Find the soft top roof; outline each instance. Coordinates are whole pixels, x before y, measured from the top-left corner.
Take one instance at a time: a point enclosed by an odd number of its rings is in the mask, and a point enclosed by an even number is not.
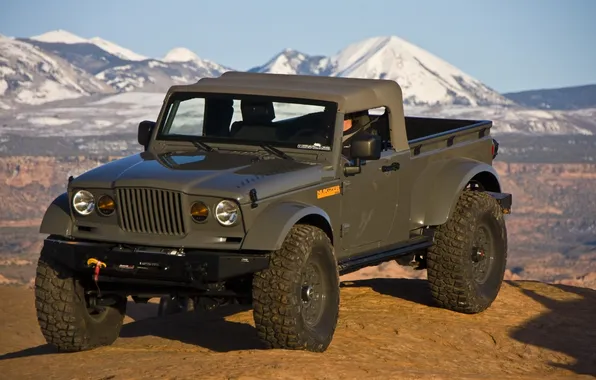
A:
[[[193,84],[171,86],[169,94],[177,92],[218,93],[227,93],[245,95],[273,96],[334,102],[338,104],[338,111],[345,113],[367,110],[382,107],[386,107],[389,112],[390,133],[393,148],[400,151],[409,149],[405,129],[405,122],[401,87],[397,82],[389,80],[316,76],[280,74],[270,74],[229,71],[216,78],[204,78]]]
[[[402,94],[400,86],[394,81],[388,80],[297,75],[253,73],[229,71],[216,78],[204,78],[193,84],[172,86],[169,92],[178,92],[227,93],[252,95],[275,96],[335,102],[338,104],[338,111],[347,113],[380,107],[402,106]]]

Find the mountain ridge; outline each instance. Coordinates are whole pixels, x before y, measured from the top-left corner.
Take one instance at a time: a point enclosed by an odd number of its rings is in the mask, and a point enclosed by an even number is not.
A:
[[[505,93],[504,95],[523,106],[547,110],[576,110],[590,108],[596,108],[596,83],[577,86],[569,86],[557,88],[539,89]]]
[[[85,39],[63,29],[58,29],[28,38],[28,39],[40,42],[53,43],[76,44],[85,44],[87,43],[95,45],[109,53],[113,54],[124,60],[141,61],[149,58],[136,53],[128,49],[99,37],[93,37],[89,39]]]
[[[185,47],[174,47],[161,58],[144,57],[128,49],[97,37],[86,39],[61,29],[28,38],[0,38],[0,116],[31,108],[45,114],[44,107],[51,107],[52,102],[59,101],[59,113],[52,111],[53,122],[62,123],[56,118],[72,116],[79,121],[70,125],[73,129],[80,126],[87,132],[88,117],[79,113],[72,115],[68,108],[90,102],[88,106],[99,107],[88,96],[104,97],[122,93],[140,93],[137,100],[148,98],[142,93],[163,94],[171,85],[191,83],[205,77],[215,77],[234,69],[203,58]],[[495,120],[495,132],[553,134],[592,134],[596,129],[592,110],[569,113],[544,110],[519,104],[431,53],[396,36],[370,37],[351,44],[328,56],[307,54],[287,47],[262,65],[246,70],[252,72],[374,78],[396,80],[402,88],[407,112],[429,116],[484,119]],[[43,54],[55,63],[51,72],[43,71],[40,66],[29,66],[27,73],[15,67],[24,54],[6,48],[16,44],[33,55]],[[101,125],[117,125],[118,121],[107,114]],[[16,130],[27,129],[25,125],[17,123]],[[62,83],[58,78],[70,78],[68,84]],[[41,120],[46,116],[32,115],[32,119]],[[135,104],[134,109],[146,108]],[[75,89],[78,82],[83,89]],[[68,116],[59,116],[64,110]],[[22,76],[14,76],[20,70]],[[133,122],[126,118],[125,123]],[[127,59],[132,54],[133,60]]]
[[[426,51],[396,36],[382,36],[369,38],[349,45],[330,56],[312,56],[296,50],[287,48],[262,65],[247,70],[253,72],[358,77],[397,80],[405,91],[404,103],[416,105],[512,106],[516,104],[450,64]],[[87,39],[61,29],[19,40],[36,46],[61,57],[105,82],[117,91],[146,91],[146,84],[156,82],[147,71],[147,61],[154,61],[152,69],[161,66],[166,69],[171,65],[191,62],[201,69],[190,75],[169,74],[170,78],[178,77],[186,81],[194,81],[206,76],[217,76],[230,69],[211,61],[203,59],[187,48],[175,46],[162,58],[150,58],[139,55],[128,49],[98,37]],[[126,72],[127,79],[117,78],[117,72]],[[143,71],[143,75],[130,74],[137,69]],[[163,91],[163,86],[155,86],[157,91]]]

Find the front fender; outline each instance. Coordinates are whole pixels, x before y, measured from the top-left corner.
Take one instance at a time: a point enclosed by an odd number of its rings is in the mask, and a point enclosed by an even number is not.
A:
[[[292,202],[284,202],[271,205],[258,216],[248,231],[242,245],[241,249],[248,250],[273,251],[281,248],[286,237],[292,227],[299,221],[305,217],[309,216],[313,216],[317,217],[327,224],[328,230],[332,232],[330,219],[326,212],[319,208],[314,206]]]
[[[40,233],[51,235],[67,236],[71,235],[73,226],[70,214],[70,205],[67,193],[65,192],[54,199],[46,211],[42,220],[40,227]]]
[[[452,215],[461,194],[468,183],[475,177],[480,178],[487,182],[496,184],[499,189],[488,189],[486,190],[500,191],[500,183],[498,174],[492,166],[482,162],[462,158],[458,158],[447,162],[433,177],[428,179],[433,186],[427,187],[426,200],[424,206],[424,225],[431,226],[444,224]]]

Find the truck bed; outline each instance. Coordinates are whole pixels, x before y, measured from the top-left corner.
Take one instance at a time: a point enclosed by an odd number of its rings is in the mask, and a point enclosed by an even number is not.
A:
[[[477,129],[485,128],[489,129],[492,125],[491,121],[477,120],[447,119],[441,118],[412,117],[405,117],[406,130],[408,141],[411,145],[418,144],[427,140],[453,134],[467,133]]]
[[[490,134],[490,130],[492,127],[492,122],[487,120],[448,119],[444,118],[417,117],[405,116],[405,126],[408,143],[412,150],[413,155],[419,155],[423,150],[425,151],[448,147],[457,142],[476,140]],[[388,120],[385,113],[377,120],[373,122],[373,129],[376,129],[382,137],[384,141],[389,141],[390,136],[388,124]]]
[[[437,150],[445,151],[446,154],[450,156],[454,154],[470,158],[479,159],[476,144],[489,137],[492,121],[478,120],[444,119],[438,118],[410,117],[405,117],[407,138],[411,151],[412,158],[421,155],[426,155],[430,152],[435,155]],[[446,151],[450,151],[457,146],[457,153]]]

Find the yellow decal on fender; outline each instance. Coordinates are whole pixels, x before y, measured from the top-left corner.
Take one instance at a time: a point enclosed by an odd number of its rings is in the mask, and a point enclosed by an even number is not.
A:
[[[336,186],[335,186],[318,190],[317,191],[317,199],[321,199],[322,198],[331,196],[336,195],[340,193],[340,186],[338,185]]]

